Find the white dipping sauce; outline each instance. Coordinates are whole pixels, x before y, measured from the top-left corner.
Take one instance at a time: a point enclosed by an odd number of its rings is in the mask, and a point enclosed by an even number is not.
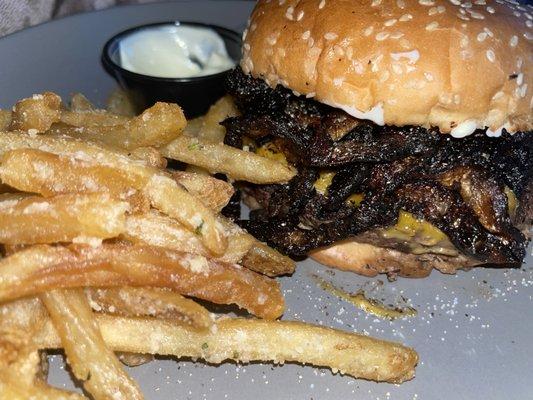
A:
[[[213,29],[184,25],[169,25],[143,29],[128,35],[119,42],[120,63],[123,68],[132,72],[156,77],[175,78],[182,78],[211,75],[230,69],[235,65],[235,61],[229,57],[223,40]]]

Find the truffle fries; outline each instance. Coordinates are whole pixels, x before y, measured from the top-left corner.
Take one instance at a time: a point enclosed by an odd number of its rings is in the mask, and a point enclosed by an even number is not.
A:
[[[95,320],[86,297],[82,290],[53,290],[42,294],[41,298],[49,313],[55,330],[61,339],[61,345],[64,349],[74,376],[82,382],[86,390],[97,400],[119,399],[130,400],[145,399],[137,385],[125,372],[116,356],[106,345],[102,337],[98,324]]]

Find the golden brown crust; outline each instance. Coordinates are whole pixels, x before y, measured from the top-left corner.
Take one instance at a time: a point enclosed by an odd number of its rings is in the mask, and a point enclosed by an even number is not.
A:
[[[377,247],[371,244],[357,242],[352,240],[348,240],[331,246],[313,251],[310,256],[322,264],[336,268],[355,272],[362,275],[371,277],[380,274],[386,274],[390,276],[400,276],[414,278],[422,278],[428,276],[434,268],[444,273],[454,274],[458,269],[468,268],[474,266],[479,262],[460,255],[454,257],[431,254],[422,254],[418,255],[406,253],[390,248]]]
[[[494,130],[504,126],[511,131],[533,129],[533,117],[531,112],[533,87],[531,56],[533,52],[532,6],[481,0],[469,2],[434,0],[411,1],[407,0],[260,0],[253,13],[245,36],[242,65],[245,72],[264,79],[272,86],[280,84],[322,102],[342,108],[359,117],[358,112],[372,112],[365,117],[384,124],[438,126],[442,132],[449,132],[462,122],[467,122],[452,132],[455,136],[462,136],[473,127],[482,128],[487,126]]]

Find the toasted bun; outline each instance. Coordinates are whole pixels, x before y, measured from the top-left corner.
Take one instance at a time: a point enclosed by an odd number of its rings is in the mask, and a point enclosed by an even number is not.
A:
[[[352,271],[365,276],[375,276],[380,274],[396,275],[413,278],[420,278],[428,276],[434,267],[444,273],[454,273],[459,269],[470,268],[480,263],[476,260],[467,258],[461,255],[452,257],[432,254],[415,255],[388,248],[378,247],[371,244],[361,243],[351,240],[347,240],[328,247],[313,251],[310,256],[321,264],[344,270]]]
[[[489,127],[491,134],[498,135],[503,126],[511,132],[533,128],[533,61],[533,7],[489,0],[460,1],[456,0],[283,0],[259,0],[244,36],[242,67],[245,72],[263,79],[273,87],[279,84],[319,101],[342,109],[358,118],[369,119],[379,124],[434,126],[457,137],[467,136],[477,128]]]

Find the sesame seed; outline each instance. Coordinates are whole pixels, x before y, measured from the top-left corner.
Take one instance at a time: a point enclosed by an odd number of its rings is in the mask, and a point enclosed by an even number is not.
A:
[[[450,0],[450,3],[454,4],[452,5],[460,6],[461,4],[460,0]]]
[[[308,30],[304,32],[303,31],[302,38],[304,40],[305,40],[309,39],[310,35],[310,31]]]
[[[495,13],[495,9],[493,7],[489,6],[487,6],[486,9],[488,13],[493,14]]]
[[[404,36],[404,33],[397,31],[389,35],[390,39],[394,39],[395,40],[399,39]]]
[[[469,50],[463,50],[460,52],[461,58],[462,60],[466,60],[472,57],[473,55],[471,51]]]
[[[338,38],[338,35],[332,32],[329,32],[325,34],[324,37],[327,40],[334,40]]]
[[[486,57],[491,63],[495,62],[495,54],[493,50],[491,49],[490,49],[486,51]]]
[[[318,7],[319,9],[323,9],[324,8],[326,4],[326,0],[321,0]]]
[[[399,19],[399,21],[404,22],[408,21],[413,19],[413,16],[410,14],[403,14]]]
[[[285,2],[287,0],[279,0],[279,5],[282,6]]]
[[[430,82],[434,80],[434,78],[432,74],[428,72],[424,72],[424,77],[425,75],[426,80]]]
[[[526,21],[526,25],[528,28],[532,28],[533,26],[533,21],[529,20]]]
[[[492,98],[492,100],[497,100],[505,95],[504,94],[502,91],[498,91]]]
[[[386,40],[389,36],[390,34],[387,32],[383,31],[376,34],[375,39],[378,41],[382,41]]]
[[[469,38],[466,36],[462,36],[461,40],[460,41],[460,47],[462,48],[466,48],[469,44]]]
[[[493,32],[489,29],[490,28],[484,27],[484,32],[486,32],[489,37],[493,37],[494,36]]]
[[[404,9],[406,5],[404,0],[397,0],[396,2],[397,6],[401,9]]]
[[[523,81],[523,73],[519,73],[516,80],[516,84],[519,86],[522,85]]]
[[[513,35],[510,40],[509,43],[510,46],[512,47],[516,47],[518,43],[518,37],[515,35]]]
[[[294,8],[293,6],[289,6],[286,11],[285,16],[287,19],[292,20],[293,20],[293,16]]]
[[[522,57],[518,56],[520,57],[517,57],[517,60],[516,65],[518,70],[520,70],[522,66],[523,62],[523,61]]]
[[[470,18],[465,15],[464,15],[460,13],[455,14],[458,15],[456,16],[462,20],[466,21],[470,21]]]
[[[426,25],[425,29],[429,31],[432,31],[438,28],[439,25],[438,22],[435,21],[431,23],[427,25]]]
[[[277,40],[277,35],[274,34],[267,37],[267,43],[272,46],[276,44]]]
[[[366,28],[365,29],[363,32],[364,36],[369,36],[373,33],[374,27],[372,26],[370,26]]]
[[[363,64],[355,60],[352,63],[352,65],[356,73],[360,75],[363,74],[364,70],[364,68]]]
[[[390,19],[384,22],[384,26],[389,27],[393,25],[397,22],[397,19],[393,18],[394,19]]]
[[[461,3],[461,7],[463,8],[467,8],[468,9],[472,7],[472,3],[468,1],[469,2]]]
[[[432,0],[419,0],[419,4],[421,5],[428,6],[432,6],[436,3]]]
[[[348,59],[351,60],[353,57],[353,48],[350,46],[348,46],[346,50],[346,54]]]
[[[296,19],[298,20],[296,21],[300,21],[304,16],[304,12],[302,9],[298,14]]]
[[[518,18],[521,16],[521,13],[517,11],[515,11],[514,10],[513,15]]]
[[[470,11],[470,13],[471,17],[475,19],[484,20],[485,18],[483,14],[473,11]]]
[[[246,51],[249,51],[250,49],[250,45],[247,43],[245,43],[244,46],[243,46]]]
[[[530,32],[525,32],[523,35],[526,40],[533,40],[533,34]]]
[[[480,5],[486,5],[486,1],[484,0],[477,0],[473,2],[475,3],[473,4]]]
[[[373,0],[371,4],[371,7],[375,7],[381,5],[382,1],[383,0]]]
[[[477,39],[479,42],[483,42],[488,36],[487,33],[483,32],[477,35]]]

